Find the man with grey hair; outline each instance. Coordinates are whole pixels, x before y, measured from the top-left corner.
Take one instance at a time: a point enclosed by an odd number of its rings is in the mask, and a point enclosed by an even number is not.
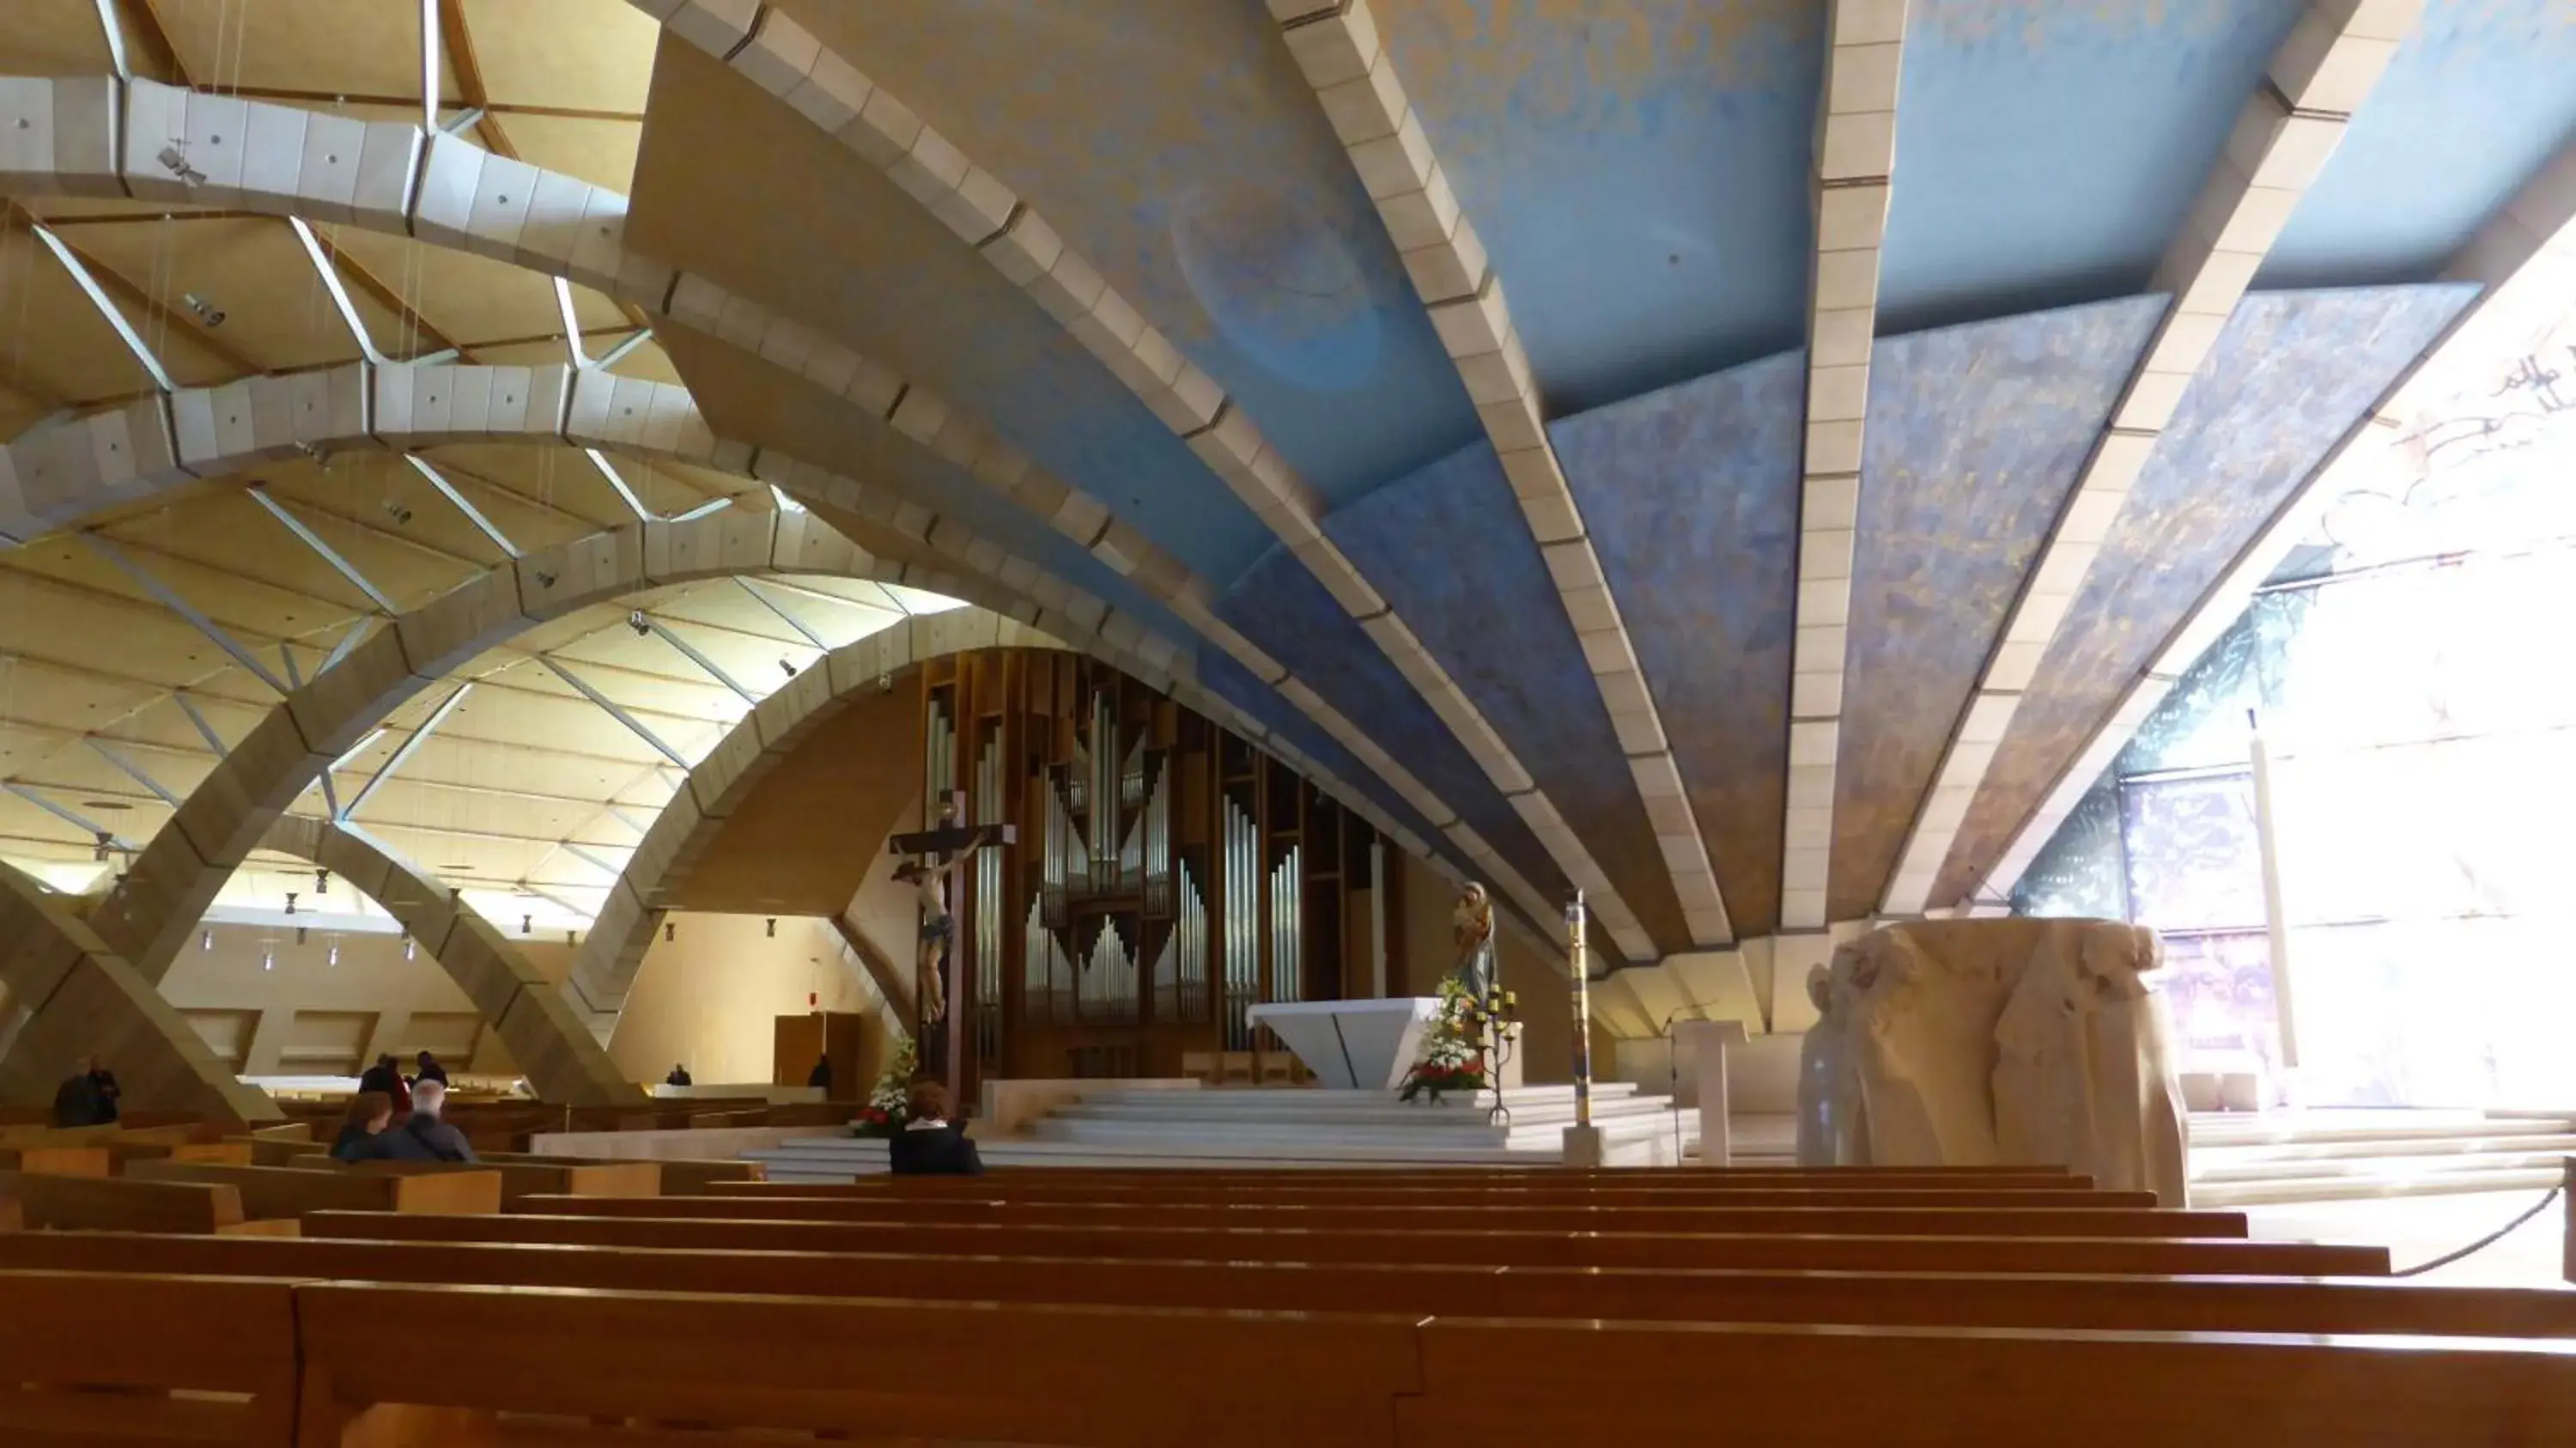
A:
[[[412,1086],[412,1111],[408,1120],[397,1130],[430,1159],[471,1163],[478,1158],[461,1130],[439,1119],[447,1089],[443,1083],[433,1080],[419,1080]]]

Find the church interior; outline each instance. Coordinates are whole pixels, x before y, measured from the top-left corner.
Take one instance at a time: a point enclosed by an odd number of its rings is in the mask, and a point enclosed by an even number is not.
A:
[[[822,1441],[1057,1444],[2565,1444],[2576,1410],[2576,982],[2552,900],[2576,868],[2576,697],[2560,632],[2576,594],[2576,3],[2521,0],[0,0],[0,1445],[670,1445]]]

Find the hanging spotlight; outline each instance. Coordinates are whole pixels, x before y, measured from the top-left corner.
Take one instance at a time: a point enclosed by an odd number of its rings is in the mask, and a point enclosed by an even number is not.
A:
[[[523,914],[522,921],[522,935],[532,934],[533,926],[533,916]]]
[[[298,894],[294,892],[287,892],[286,897],[285,915],[291,917],[297,915],[297,906]]]
[[[766,920],[766,938],[775,938],[776,934],[777,920],[772,916]]]
[[[640,610],[630,611],[627,621],[629,627],[640,637],[649,636],[652,630],[651,623],[646,614]]]
[[[393,499],[387,498],[383,505],[386,512],[398,526],[406,526],[413,520],[413,511]]]
[[[299,925],[296,929],[296,944],[301,945],[307,944],[309,940],[309,927]]]
[[[201,951],[211,952],[214,945],[213,931],[209,928],[201,932]]]
[[[792,678],[797,675],[798,670],[791,660],[783,656],[778,661],[783,673],[788,677]]]
[[[568,928],[565,933],[566,945],[570,947],[577,946],[578,942],[577,932]]]
[[[114,841],[113,833],[105,830],[99,830],[95,832],[94,861],[103,863],[109,860]]]
[[[402,938],[403,955],[406,962],[415,959],[416,953],[416,942],[407,931]]]
[[[676,923],[666,922],[665,927],[665,942],[676,942]]]
[[[316,869],[315,874],[316,882],[315,895],[320,896],[328,894],[330,879],[330,871],[326,869]]]

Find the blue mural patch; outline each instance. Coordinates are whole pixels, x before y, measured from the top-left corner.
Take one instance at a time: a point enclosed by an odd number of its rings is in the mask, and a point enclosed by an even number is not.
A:
[[[958,0],[938,5],[812,5],[812,25],[1022,197],[1156,326],[1227,391],[1304,476],[1333,501],[1347,500],[1473,438],[1479,429],[1473,410],[1354,169],[1265,7],[1256,4],[1160,4],[1145,20],[1131,0]],[[1214,575],[1228,578],[1251,561],[1247,554]]]
[[[1445,724],[1297,558],[1276,547],[1225,594],[1216,612],[1372,737],[1540,891],[1553,898],[1568,889],[1565,878],[1533,834]]]
[[[2226,326],[2143,471],[2019,707],[1935,887],[1934,903],[1956,899],[1989,867],[2156,651],[2273,515],[2306,484],[2325,455],[2476,293],[2471,285],[2434,285],[2248,295]]]
[[[1349,751],[1229,655],[1209,644],[1198,648],[1197,680],[1204,689],[1244,710],[1275,735],[1345,783],[1462,868],[1466,865],[1447,839]]]
[[[1873,913],[2015,595],[2168,302],[2163,296],[2148,296],[1880,340],[1874,349],[1851,595],[1827,918],[1854,919]]]
[[[1810,242],[1808,156],[1822,81],[1824,7],[1813,0],[1586,0],[1378,0],[1373,9],[1424,129],[1506,287],[1543,396],[1561,409],[1583,410],[1801,343]]]
[[[1479,442],[1326,518],[1325,530],[1459,685],[1567,820],[1661,951],[1684,951],[1693,944],[1671,876],[1579,641],[1491,445]]]
[[[1893,189],[1881,275],[1880,330],[1891,333],[2133,294],[2144,290],[2276,50],[2304,7],[2302,0],[2123,0],[2078,5],[2061,0],[1913,0],[1903,61]]]
[[[1738,937],[1770,933],[1779,915],[1805,354],[1795,351],[1558,422],[1551,428],[1554,444],[1656,702]]]
[[[2576,138],[2576,7],[2559,0],[2431,0],[2420,31],[2405,43],[2350,124],[2332,160],[2293,213],[2257,280],[2265,288],[2397,282],[2432,277],[2559,147]]]
[[[1267,545],[1269,532],[1143,404],[1036,304],[884,176],[803,119],[693,47],[664,44],[654,79],[657,115],[699,109],[690,126],[721,132],[729,146],[759,150],[773,163],[760,168],[695,166],[661,127],[648,134],[637,168],[630,238],[663,260],[803,321],[968,411],[1062,477],[1098,497],[1208,577],[1232,577]],[[763,179],[785,173],[819,178],[798,194],[799,225],[770,224],[780,200]],[[703,113],[721,97],[721,114]]]

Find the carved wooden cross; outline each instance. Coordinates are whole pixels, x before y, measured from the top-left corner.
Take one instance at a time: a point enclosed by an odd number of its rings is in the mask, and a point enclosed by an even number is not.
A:
[[[986,844],[1016,845],[1016,826],[1006,824],[975,826],[966,824],[967,796],[963,791],[951,791],[942,803],[937,828],[891,836],[887,844],[895,854],[920,858],[926,865],[941,865],[982,838]],[[963,1036],[954,1026],[963,985],[963,965],[953,934],[942,946],[938,968],[943,974],[944,1015],[935,1027],[915,1031],[921,1041],[925,1066],[933,1054],[943,1057],[942,1074],[953,1093],[963,1089]],[[925,1039],[932,1028],[939,1033],[941,1050]],[[950,911],[952,921],[957,913],[953,905]]]
[[[889,848],[897,854],[929,857],[927,863],[937,864],[973,844],[980,834],[988,844],[1016,845],[1016,827],[1008,824],[976,826],[963,823],[966,807],[966,794],[955,790],[943,802],[940,825],[933,829],[894,835],[888,840]]]

